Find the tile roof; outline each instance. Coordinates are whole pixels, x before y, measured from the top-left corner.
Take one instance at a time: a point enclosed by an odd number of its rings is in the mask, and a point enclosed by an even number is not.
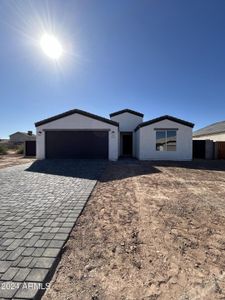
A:
[[[15,134],[21,134],[25,136],[34,137],[36,137],[36,135],[32,133],[33,134],[29,134],[26,132],[22,132],[18,131],[9,135],[10,136],[11,136]]]
[[[193,134],[193,136],[200,136],[204,135],[220,133],[225,132],[225,121],[219,121],[221,122],[217,122],[209,125],[205,127],[195,131]]]

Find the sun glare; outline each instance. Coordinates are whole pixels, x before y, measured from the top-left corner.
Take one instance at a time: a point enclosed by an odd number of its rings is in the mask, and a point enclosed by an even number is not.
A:
[[[62,56],[63,50],[62,46],[57,38],[53,35],[47,34],[43,34],[40,40],[40,45],[44,53],[50,58],[54,60],[57,60]]]

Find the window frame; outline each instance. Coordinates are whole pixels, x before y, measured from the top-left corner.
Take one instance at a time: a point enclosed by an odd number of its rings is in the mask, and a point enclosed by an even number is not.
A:
[[[155,130],[155,151],[160,152],[176,152],[177,150],[177,134],[178,128],[157,128],[153,129]],[[175,150],[168,150],[168,138],[167,140],[168,135],[168,131],[174,131],[176,133],[175,138],[176,139]],[[164,142],[163,150],[161,150],[157,149],[157,132],[165,132],[165,144]]]

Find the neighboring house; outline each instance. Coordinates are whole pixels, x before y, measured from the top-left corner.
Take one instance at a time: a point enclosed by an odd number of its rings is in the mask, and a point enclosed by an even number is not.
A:
[[[25,142],[26,141],[32,141],[36,139],[36,136],[31,132],[33,131],[28,131],[27,133],[25,132],[18,132],[14,133],[9,136],[10,138],[10,143],[16,144],[20,144]]]
[[[215,141],[213,142],[221,141],[225,141],[225,121],[221,121],[221,122],[214,123],[196,131],[193,134],[193,139],[196,140],[205,140],[209,139]]]
[[[129,109],[126,109],[110,114],[110,119],[104,118],[78,109],[74,109],[39,122],[35,123],[37,134],[37,159],[54,158],[106,158],[113,161],[117,160],[119,156],[130,156],[135,157],[141,160],[192,160],[192,129],[194,124],[177,118],[166,115],[143,123],[143,114]]]

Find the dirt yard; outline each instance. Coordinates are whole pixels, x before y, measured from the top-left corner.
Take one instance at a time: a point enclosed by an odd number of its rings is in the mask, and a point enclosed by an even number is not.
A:
[[[30,158],[24,158],[23,155],[17,154],[16,154],[12,152],[6,155],[0,155],[0,169],[11,166],[27,163],[34,161],[36,159]]]
[[[163,163],[139,163],[134,161],[130,163],[121,162],[109,165],[94,191],[85,209],[79,219],[66,246],[50,288],[44,296],[44,300],[51,299],[57,300],[70,299],[117,300],[128,299],[146,299],[150,300],[161,299],[177,299],[184,300],[202,299],[206,300],[225,299],[225,162],[201,162],[181,164]]]

